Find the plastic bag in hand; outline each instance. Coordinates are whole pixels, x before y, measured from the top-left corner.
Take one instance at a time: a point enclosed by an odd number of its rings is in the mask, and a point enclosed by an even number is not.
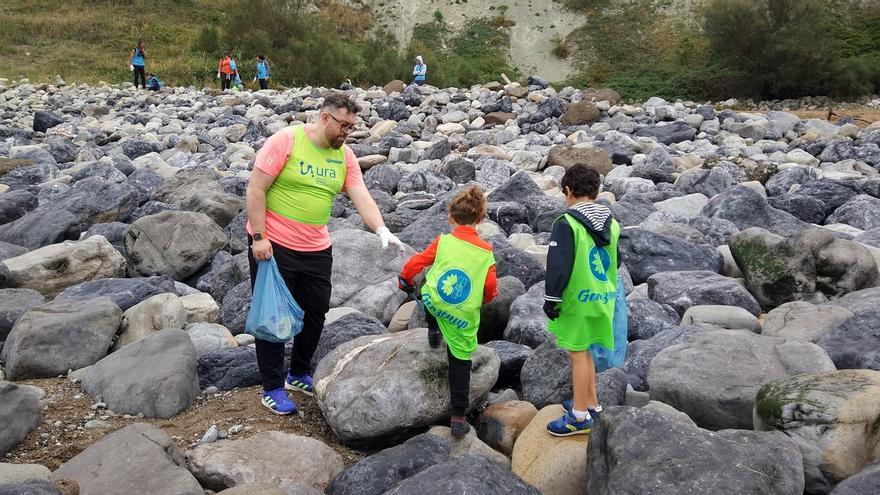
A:
[[[621,367],[625,359],[628,339],[627,335],[628,331],[628,310],[626,297],[622,281],[618,276],[617,289],[617,294],[613,319],[613,332],[614,350],[610,350],[600,345],[596,344],[590,345],[590,351],[595,364],[596,372],[601,372],[610,368]]]
[[[246,332],[258,339],[271,342],[285,342],[289,341],[302,330],[304,313],[292,296],[281,275],[274,257],[266,261],[259,261],[252,300],[245,327]]]

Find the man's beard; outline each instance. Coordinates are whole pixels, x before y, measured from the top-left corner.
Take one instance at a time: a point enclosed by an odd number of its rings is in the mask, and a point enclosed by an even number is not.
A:
[[[339,138],[332,140],[330,144],[333,149],[340,149],[345,143],[346,139],[344,138]]]

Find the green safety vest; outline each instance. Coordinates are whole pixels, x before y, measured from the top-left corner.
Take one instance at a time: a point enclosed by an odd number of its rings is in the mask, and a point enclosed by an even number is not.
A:
[[[326,225],[330,218],[334,197],[342,190],[346,176],[345,153],[344,149],[320,148],[309,139],[304,130],[304,126],[296,126],[294,130],[294,140],[289,157],[284,167],[266,193],[266,205],[268,210],[301,223],[316,225]]]
[[[581,222],[567,214],[563,214],[555,221],[567,221],[573,231],[575,256],[570,279],[563,293],[560,308],[560,316],[555,320],[549,321],[548,329],[557,336],[557,344],[563,348],[574,351],[587,350],[594,342],[610,350],[614,350],[613,329],[613,319],[617,290],[617,246],[620,230],[618,222],[612,219],[610,244],[606,246],[596,245],[586,228]]]
[[[455,237],[450,234],[440,235],[435,261],[426,276],[421,295],[426,309],[435,317],[445,340],[452,355],[461,360],[468,360],[477,347],[477,335],[480,319],[480,309],[483,301],[484,287],[488,271],[495,262],[492,252]]]

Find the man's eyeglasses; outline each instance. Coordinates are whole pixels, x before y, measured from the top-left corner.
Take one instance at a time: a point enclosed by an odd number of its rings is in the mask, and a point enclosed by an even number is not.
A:
[[[355,130],[355,124],[345,122],[338,119],[330,113],[326,113],[340,125],[340,130],[345,133],[349,133]]]

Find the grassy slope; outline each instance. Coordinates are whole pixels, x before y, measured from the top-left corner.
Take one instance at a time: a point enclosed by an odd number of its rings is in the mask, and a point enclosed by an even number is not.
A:
[[[139,0],[129,1],[105,0],[0,0],[0,77],[13,78],[27,77],[33,81],[53,80],[56,74],[61,74],[67,82],[115,82],[131,80],[128,65],[130,51],[140,37],[146,40],[148,54],[147,69],[172,84],[177,80],[210,82],[216,70],[215,56],[193,54],[191,47],[202,25],[219,23],[224,17],[216,2],[205,0]]]

